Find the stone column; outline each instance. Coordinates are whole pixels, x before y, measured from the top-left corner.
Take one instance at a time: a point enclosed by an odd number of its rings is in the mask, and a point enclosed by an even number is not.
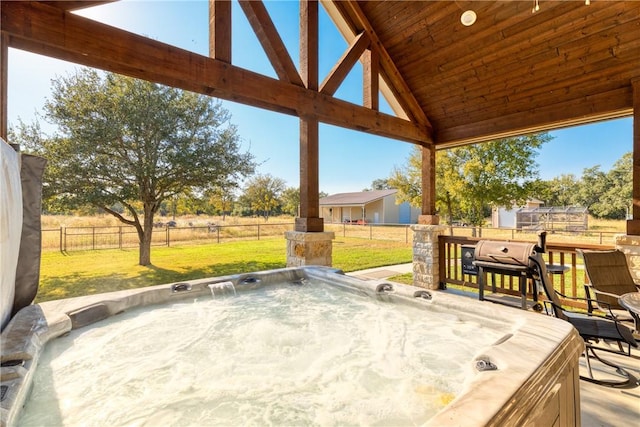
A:
[[[310,232],[288,231],[284,233],[287,241],[287,267],[295,267],[311,265],[332,266],[332,241],[335,237],[335,232]]]
[[[625,253],[631,274],[636,282],[640,282],[640,235],[625,235],[621,234],[614,237],[615,247]]]
[[[438,225],[432,225],[417,224],[410,226],[414,233],[413,242],[413,285],[429,289],[439,289],[440,282],[439,271],[439,236],[446,232],[446,226]]]

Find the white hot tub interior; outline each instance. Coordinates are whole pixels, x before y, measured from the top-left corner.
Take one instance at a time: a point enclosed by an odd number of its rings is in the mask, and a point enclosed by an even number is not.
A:
[[[23,425],[74,423],[91,419],[96,425],[163,424],[170,420],[180,425],[200,425],[208,420],[228,425],[253,424],[376,424],[457,425],[463,419],[465,425],[515,424],[548,414],[547,407],[558,408],[554,416],[565,426],[580,420],[576,370],[582,342],[566,323],[546,316],[413,287],[352,278],[327,268],[308,267],[217,278],[44,303],[16,317],[5,332],[28,332],[30,339],[16,338],[7,348],[2,360],[25,359],[6,389],[15,406],[28,401],[21,417],[19,409],[9,406],[3,413],[3,423]],[[33,382],[29,400],[26,391]]]

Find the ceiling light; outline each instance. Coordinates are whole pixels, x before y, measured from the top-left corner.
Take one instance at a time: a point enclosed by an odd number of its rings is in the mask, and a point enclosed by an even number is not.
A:
[[[476,21],[477,17],[476,13],[472,10],[468,10],[464,12],[463,12],[460,19],[462,24],[465,26],[469,26],[473,25]]]

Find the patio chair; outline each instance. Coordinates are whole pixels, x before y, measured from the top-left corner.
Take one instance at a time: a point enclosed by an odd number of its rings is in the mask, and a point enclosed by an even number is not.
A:
[[[640,291],[640,285],[635,283],[628,266],[626,255],[619,250],[583,250],[577,249],[576,252],[584,259],[584,267],[590,283],[585,284],[585,291],[588,302],[588,309],[590,313],[596,308],[606,313],[610,310],[613,315],[619,320],[634,320],[636,331],[640,330],[640,319],[620,305],[618,299],[622,294]],[[602,303],[605,303],[607,307],[603,310]]]
[[[638,348],[639,344],[635,339],[631,330],[619,322],[615,317],[607,318],[590,313],[580,313],[563,308],[560,297],[570,300],[585,300],[585,299],[568,297],[555,290],[546,270],[546,265],[540,253],[530,257],[533,278],[539,289],[543,289],[549,301],[544,301],[547,313],[566,321],[573,325],[585,342],[585,358],[589,374],[588,378],[581,375],[580,378],[586,381],[606,386],[618,388],[630,388],[635,387],[639,384],[638,380],[627,371],[615,364],[599,356],[596,351],[606,351],[632,357],[631,352],[631,347]],[[591,362],[592,357],[605,365],[614,368],[617,375],[622,376],[624,380],[598,379],[594,378]],[[617,343],[618,350],[596,346],[601,341]],[[623,346],[627,346],[626,352]]]

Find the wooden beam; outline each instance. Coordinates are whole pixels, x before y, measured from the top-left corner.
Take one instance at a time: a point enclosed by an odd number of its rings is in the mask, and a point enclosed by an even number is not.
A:
[[[221,61],[230,64],[232,63],[232,3],[227,0],[209,0],[209,53],[210,57]]]
[[[253,106],[296,116],[306,115],[315,116],[322,122],[346,128],[423,145],[431,145],[431,137],[428,129],[424,126],[327,96],[290,83],[277,80],[204,56],[175,47],[41,4],[37,2],[3,2],[1,28],[3,33],[9,35],[9,46],[16,48],[109,71]]]
[[[633,114],[633,153],[632,182],[632,219],[627,222],[627,235],[640,235],[640,77],[632,80],[634,113]]]
[[[279,79],[300,86],[304,86],[301,78],[291,58],[262,1],[256,0],[239,0],[240,7],[241,6],[273,67]]]
[[[300,71],[304,84],[307,89],[318,90],[319,60],[319,25],[318,4],[317,0],[300,0]]]
[[[0,137],[7,140],[8,134],[8,55],[9,39],[8,35],[1,33],[0,36]]]
[[[354,39],[334,66],[324,80],[320,86],[320,92],[327,95],[333,95],[355,64],[358,61],[369,45],[370,41],[367,35],[363,32]]]
[[[363,56],[363,106],[377,111],[379,108],[379,58],[376,50],[367,49]]]
[[[360,7],[356,1],[334,1],[339,10],[344,7],[348,15],[354,16],[359,26],[367,33],[371,41],[371,48],[376,50],[380,58],[380,66],[396,93],[398,99],[403,105],[404,110],[412,116],[413,120],[430,129],[432,125],[400,73],[371,25]]]

